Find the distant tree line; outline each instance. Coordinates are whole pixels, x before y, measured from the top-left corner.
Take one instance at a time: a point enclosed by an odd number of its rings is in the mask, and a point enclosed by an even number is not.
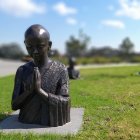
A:
[[[79,34],[78,38],[74,37],[75,36],[70,36],[70,38],[66,43],[66,55],[70,57],[71,56],[78,57],[85,56],[87,52],[87,47],[90,41],[90,37],[88,36],[84,33],[83,32],[81,29],[79,32]]]
[[[112,46],[105,46],[96,48],[98,47],[91,47],[91,49],[86,52],[88,53],[85,53],[87,57],[99,56],[110,57],[119,56],[117,57],[122,57],[122,58],[127,60],[130,57],[134,55],[135,55],[134,50],[134,45],[130,39],[128,38],[130,37],[128,37],[124,38],[124,39],[120,45],[117,49],[110,47]]]
[[[73,57],[77,58],[77,64],[83,64],[104,63],[110,63],[129,62],[140,62],[140,54],[135,52],[134,51],[134,44],[129,37],[127,37],[123,39],[118,47],[119,48],[114,48],[111,46],[105,46],[99,47],[93,46],[88,49],[88,47],[90,43],[90,37],[86,35],[83,31],[80,31],[78,37],[72,36],[67,40],[65,44],[66,48],[66,53],[62,56],[57,49],[53,50],[52,49],[49,53],[49,56],[53,58],[61,61],[66,64],[68,63],[68,59],[69,57]]]
[[[4,44],[0,45],[0,58],[9,59],[17,59],[15,60],[19,59],[23,59],[22,58],[25,54],[23,50],[21,48],[19,44],[15,43],[11,43],[9,44]]]
[[[134,52],[134,44],[130,39],[129,37],[124,38],[121,43],[118,47],[119,48],[115,49],[114,48],[110,46],[97,47],[95,46],[89,48],[91,49],[88,49],[88,45],[90,41],[90,37],[85,34],[82,32],[78,38],[71,36],[67,42],[66,43],[66,55],[68,56],[72,56],[77,58],[86,57],[94,57],[92,58],[98,57],[111,58],[109,59],[116,57],[121,58],[121,61],[133,61],[133,58],[137,56],[137,57],[140,56],[139,54]],[[140,61],[140,58],[139,59]]]
[[[140,62],[140,54],[135,52],[134,51],[134,44],[129,37],[127,37],[123,39],[117,49],[110,46],[105,46],[99,47],[93,46],[88,49],[89,43],[90,45],[90,40],[91,40],[89,36],[85,34],[81,29],[79,32],[79,33],[78,37],[72,36],[67,40],[65,44],[66,48],[66,53],[62,56],[60,52],[56,49],[53,49],[49,51],[49,57],[53,58],[51,59],[56,59],[62,61],[63,61],[63,63],[67,64],[68,59],[66,58],[72,57],[76,57],[78,60],[78,64],[96,63],[100,63],[119,62],[125,61],[130,62]],[[4,44],[0,45],[0,58],[13,59],[19,59],[25,61],[30,61],[31,59],[32,58],[28,55],[25,55],[24,51],[21,48],[19,44],[15,43],[12,43],[8,44]]]

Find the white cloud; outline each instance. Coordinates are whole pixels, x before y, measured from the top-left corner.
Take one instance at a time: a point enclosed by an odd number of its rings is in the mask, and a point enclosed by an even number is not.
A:
[[[71,25],[76,25],[77,24],[77,20],[73,18],[68,18],[67,17],[66,22]]]
[[[63,15],[76,14],[77,13],[77,9],[70,7],[68,7],[65,3],[61,2],[58,3],[53,6],[53,9],[61,15]]]
[[[123,22],[119,20],[106,20],[102,21],[102,24],[108,26],[116,28],[121,29],[125,28],[125,26]]]
[[[41,14],[45,12],[45,6],[42,6],[44,5],[34,3],[33,0],[0,0],[0,10],[9,14],[20,17],[28,17],[35,13]]]
[[[119,1],[121,8],[120,9],[116,11],[116,15],[119,16],[126,16],[136,20],[140,20],[140,0],[119,0]]]

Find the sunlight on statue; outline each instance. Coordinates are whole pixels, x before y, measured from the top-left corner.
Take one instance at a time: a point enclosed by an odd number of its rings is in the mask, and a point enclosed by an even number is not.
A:
[[[48,31],[41,25],[36,24],[31,26],[26,30],[25,35],[25,39],[24,43],[29,54],[33,59],[33,60],[19,67],[16,73],[15,79],[15,83],[13,92],[12,101],[12,109],[15,110],[20,109],[19,118],[18,118],[20,122],[25,123],[38,124],[48,126],[60,126],[66,123],[70,122],[70,99],[68,89],[69,80],[67,70],[64,64],[56,61],[51,60],[48,56],[48,52],[52,46],[52,42],[50,40],[50,36]]]

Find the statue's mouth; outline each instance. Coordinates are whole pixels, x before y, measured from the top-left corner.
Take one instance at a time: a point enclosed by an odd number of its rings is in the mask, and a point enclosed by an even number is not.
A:
[[[33,58],[38,60],[39,58],[40,60],[40,55],[36,54],[32,56],[34,57]]]

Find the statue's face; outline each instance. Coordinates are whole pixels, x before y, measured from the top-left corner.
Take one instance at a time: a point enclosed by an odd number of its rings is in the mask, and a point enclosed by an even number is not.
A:
[[[41,38],[35,37],[30,36],[25,39],[25,43],[27,50],[29,54],[35,61],[39,61],[43,59],[48,55],[48,51],[50,47],[50,43],[49,45],[50,42],[45,38],[43,38],[39,37]]]

